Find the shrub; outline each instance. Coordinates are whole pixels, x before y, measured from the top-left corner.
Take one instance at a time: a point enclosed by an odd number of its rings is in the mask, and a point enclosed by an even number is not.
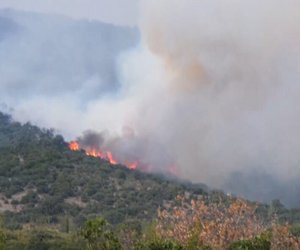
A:
[[[115,236],[114,233],[107,228],[107,222],[103,219],[99,217],[96,218],[91,220],[87,221],[84,228],[82,229],[81,234],[87,241],[88,242],[87,249],[96,250],[119,250],[121,249],[121,245],[118,240]]]
[[[134,250],[182,250],[184,249],[183,246],[176,242],[171,240],[155,240],[153,241],[139,242],[134,248]]]
[[[208,244],[214,249],[226,249],[231,243],[241,239],[245,239],[252,238],[260,234],[266,230],[265,226],[255,217],[255,207],[243,200],[239,199],[233,200],[232,203],[227,206],[223,202],[219,203],[213,202],[208,203],[204,200],[193,200],[190,202],[181,197],[178,197],[179,204],[175,206],[171,206],[169,209],[159,210],[158,217],[158,223],[156,229],[159,236],[166,238],[177,239],[181,244],[185,245],[190,249],[202,247]]]
[[[5,248],[6,239],[6,235],[4,231],[5,230],[0,229],[0,250],[4,250]]]
[[[261,235],[263,236],[256,237],[252,239],[244,240],[240,240],[235,242],[230,245],[228,249],[231,250],[270,250],[271,248],[271,244],[270,237],[269,237],[265,235]]]

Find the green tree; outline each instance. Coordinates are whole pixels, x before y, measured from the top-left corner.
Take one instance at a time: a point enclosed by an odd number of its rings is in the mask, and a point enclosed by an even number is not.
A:
[[[86,223],[84,228],[82,229],[81,234],[87,241],[88,242],[87,247],[87,249],[92,250],[118,250],[122,248],[121,245],[118,240],[115,236],[114,233],[107,228],[107,223],[103,218],[97,217],[95,219],[89,220]]]

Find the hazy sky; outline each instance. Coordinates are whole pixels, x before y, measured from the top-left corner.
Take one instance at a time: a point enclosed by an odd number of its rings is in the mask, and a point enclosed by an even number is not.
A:
[[[131,25],[135,25],[137,21],[138,5],[139,0],[45,0],[41,1],[33,0],[0,0],[0,8],[12,8],[22,10],[41,12],[48,13],[54,13],[61,14],[69,16],[76,18],[80,18],[95,19],[107,22],[116,24]]]

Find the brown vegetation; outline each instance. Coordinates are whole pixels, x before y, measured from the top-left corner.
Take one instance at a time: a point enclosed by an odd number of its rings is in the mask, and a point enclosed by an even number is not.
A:
[[[242,240],[253,239],[264,234],[271,242],[272,249],[300,249],[300,243],[299,238],[290,234],[290,225],[280,225],[275,221],[267,223],[258,218],[256,214],[256,205],[248,202],[242,199],[232,199],[232,202],[226,205],[224,202],[217,203],[208,203],[202,199],[189,201],[182,197],[177,196],[177,205],[174,204],[171,208],[158,210],[158,223],[156,228],[157,234],[164,238],[168,238],[177,240],[184,245],[188,245],[190,241],[196,241],[197,245],[209,246],[213,249],[226,249],[234,242]]]

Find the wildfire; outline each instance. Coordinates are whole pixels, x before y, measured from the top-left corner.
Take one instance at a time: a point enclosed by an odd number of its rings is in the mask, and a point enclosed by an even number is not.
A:
[[[79,151],[80,147],[79,149],[79,144],[77,142],[73,141],[69,143],[69,146],[70,150],[75,151]]]
[[[92,147],[83,147],[83,149],[77,141],[71,141],[69,144],[69,149],[73,151],[78,151],[82,149],[84,150],[86,155],[93,157],[104,159],[110,162],[110,164],[115,165],[119,163],[125,165],[128,169],[133,170],[139,169],[145,172],[151,172],[151,169],[155,169],[151,167],[151,164],[147,164],[143,163],[138,160],[129,160],[121,161],[117,160],[118,158],[110,151],[103,151],[99,149]],[[164,169],[166,169],[168,174],[170,174],[174,176],[178,176],[178,172],[177,168],[175,164],[171,164]]]
[[[91,148],[93,149],[85,149],[86,154],[89,156],[102,158],[106,158],[106,157],[105,153],[100,152],[102,151],[96,151],[98,150]]]
[[[110,151],[104,152],[101,151],[94,148],[85,148],[84,150],[86,154],[86,155],[107,160],[113,165],[119,164],[118,163],[118,162]],[[73,141],[69,143],[69,149],[73,151],[79,151],[81,148],[78,142],[74,141]],[[133,170],[137,168],[138,165],[138,161],[131,162],[127,161],[124,163],[122,163],[128,167],[128,168]]]
[[[129,169],[133,170],[137,169],[139,162],[137,161],[132,162],[126,161],[125,164]]]
[[[114,158],[111,152],[108,151],[106,154],[108,159],[110,163],[115,165],[116,163],[117,165],[117,162]]]

